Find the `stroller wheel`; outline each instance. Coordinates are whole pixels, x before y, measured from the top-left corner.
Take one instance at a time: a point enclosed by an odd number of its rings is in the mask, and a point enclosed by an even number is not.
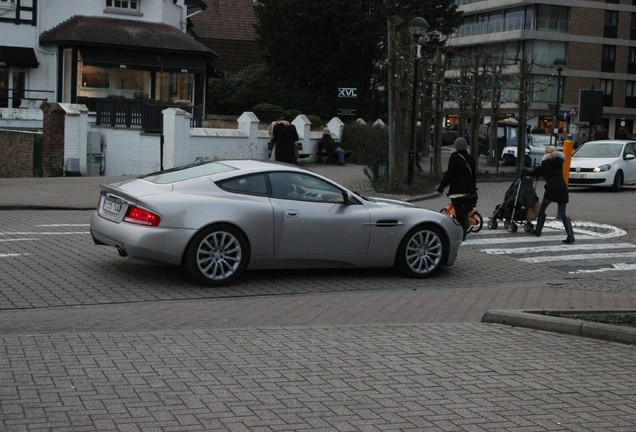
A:
[[[508,231],[511,233],[516,233],[518,228],[516,224],[517,223],[511,222],[508,226]]]
[[[524,224],[524,228],[525,232],[530,233],[532,233],[534,231],[534,227],[532,223],[531,222],[527,222]]]
[[[488,223],[488,228],[491,229],[497,229],[498,225],[498,223],[496,219],[490,219]]]
[[[505,220],[504,221],[504,227],[505,229],[509,229],[510,224],[509,221]]]

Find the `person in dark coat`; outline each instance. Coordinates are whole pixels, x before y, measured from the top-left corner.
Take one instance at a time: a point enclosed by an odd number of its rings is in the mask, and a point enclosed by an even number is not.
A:
[[[557,150],[552,146],[547,146],[544,151],[544,155],[541,164],[528,174],[532,176],[542,176],[545,180],[545,192],[540,205],[539,214],[537,218],[537,223],[532,232],[538,237],[541,235],[546,217],[545,211],[552,202],[556,202],[558,206],[557,213],[557,217],[562,221],[568,237],[562,243],[571,244],[575,242],[571,221],[566,214],[566,209],[569,198],[568,188],[563,175],[563,164],[566,159],[565,154]]]
[[[277,161],[295,164],[297,163],[296,154],[296,143],[299,139],[296,128],[295,126],[291,124],[291,115],[288,111],[283,114],[283,119],[279,121],[274,125],[272,135],[275,148],[275,160]]]
[[[476,204],[477,189],[476,182],[475,162],[473,158],[467,151],[467,140],[459,136],[454,142],[455,151],[450,156],[447,169],[437,189],[438,193],[442,194],[446,186],[449,186],[449,190],[448,195],[455,210],[457,220],[464,230],[464,240],[467,233],[471,231],[472,226],[469,220],[469,213]]]

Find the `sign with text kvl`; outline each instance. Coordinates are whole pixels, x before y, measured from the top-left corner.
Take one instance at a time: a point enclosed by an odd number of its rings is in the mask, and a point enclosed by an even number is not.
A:
[[[341,98],[357,98],[357,88],[340,87],[342,88],[338,88],[338,97]]]
[[[341,117],[357,117],[358,101],[358,88],[354,85],[341,85],[337,87],[337,115]]]

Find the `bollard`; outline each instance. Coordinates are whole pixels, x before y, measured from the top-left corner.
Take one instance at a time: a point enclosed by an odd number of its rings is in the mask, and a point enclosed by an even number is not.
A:
[[[569,182],[569,175],[571,160],[573,149],[573,143],[572,136],[568,134],[567,138],[564,142],[563,152],[566,157],[566,159],[563,165],[563,176],[567,186]]]

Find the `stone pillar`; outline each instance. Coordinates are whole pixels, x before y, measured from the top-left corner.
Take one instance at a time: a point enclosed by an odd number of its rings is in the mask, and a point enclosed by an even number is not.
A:
[[[162,111],[163,115],[163,135],[164,139],[163,148],[163,169],[168,169],[192,163],[191,154],[191,145],[190,122],[192,116],[187,112],[178,108],[168,108]]]
[[[262,144],[260,149],[258,144],[259,126],[259,118],[252,112],[244,112],[237,120],[239,130],[246,134],[248,140],[247,145],[247,157],[250,159],[267,159],[268,151],[267,147]]]
[[[42,177],[49,177],[62,176],[64,172],[64,153],[65,111],[56,103],[44,103],[41,108],[43,112],[43,135],[42,166],[43,168]]]

